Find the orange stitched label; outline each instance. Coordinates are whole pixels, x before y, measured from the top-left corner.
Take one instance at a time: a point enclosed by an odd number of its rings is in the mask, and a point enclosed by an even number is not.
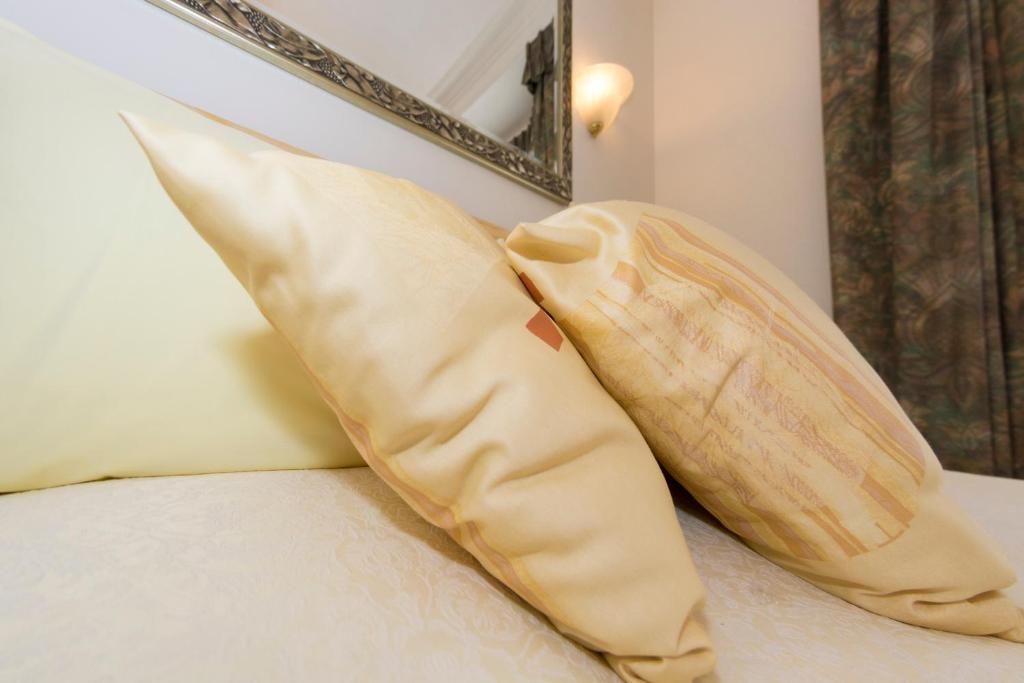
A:
[[[563,338],[558,328],[550,318],[542,311],[538,311],[525,326],[533,334],[557,351],[560,350]]]

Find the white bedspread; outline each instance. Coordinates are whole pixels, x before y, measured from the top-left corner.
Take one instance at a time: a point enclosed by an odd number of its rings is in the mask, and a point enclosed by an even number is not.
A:
[[[5,681],[503,681],[617,681],[601,660],[557,634],[543,618],[515,598],[442,533],[424,523],[366,468],[252,473],[105,481],[0,497],[0,680]],[[719,651],[720,681],[1024,681],[1024,646],[993,639],[951,635],[908,626],[864,612],[818,590],[758,557],[682,499],[679,515],[709,595],[706,614]],[[953,474],[948,477],[949,491],[1006,545],[1015,566],[1024,571],[1024,483]]]

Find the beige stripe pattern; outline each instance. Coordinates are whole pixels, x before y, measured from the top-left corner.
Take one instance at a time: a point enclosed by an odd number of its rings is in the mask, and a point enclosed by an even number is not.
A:
[[[754,544],[809,561],[855,557],[890,543],[908,528],[917,510],[917,493],[925,476],[926,447],[881,383],[860,368],[832,330],[818,329],[778,288],[672,219],[646,214],[635,229],[629,251],[600,288],[560,323],[605,384],[636,421],[667,468],[707,507],[735,532]]]

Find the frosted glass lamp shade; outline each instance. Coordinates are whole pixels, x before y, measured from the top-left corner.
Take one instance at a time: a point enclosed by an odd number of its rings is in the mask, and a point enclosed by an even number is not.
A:
[[[576,77],[574,97],[576,109],[593,137],[612,124],[617,116],[621,106],[628,98],[633,90],[634,80],[630,71],[621,65],[610,63],[600,63],[583,68]]]

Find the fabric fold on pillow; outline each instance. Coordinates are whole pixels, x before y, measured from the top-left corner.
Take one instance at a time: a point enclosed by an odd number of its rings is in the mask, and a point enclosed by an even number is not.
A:
[[[274,151],[242,155],[208,138],[177,131],[126,113],[124,117],[172,199],[250,293],[262,312],[291,344],[367,463],[423,517],[446,530],[491,573],[552,620],[563,633],[602,653],[621,676],[630,681],[688,681],[713,669],[714,657],[698,612],[704,593],[691,562],[662,473],[641,435],[554,324],[533,302],[491,238],[464,211],[408,182],[335,163]]]
[[[536,224],[522,224],[505,240],[508,258],[540,303],[564,329],[604,385],[637,423],[664,467],[710,511],[758,552],[832,593],[872,611],[913,624],[962,633],[1024,641],[1024,613],[999,591],[1015,583],[1014,572],[992,542],[940,491],[941,467],[933,452],[875,372],[826,315],[782,273],[720,231],[688,215],[654,205],[632,202],[606,202],[573,207]]]

